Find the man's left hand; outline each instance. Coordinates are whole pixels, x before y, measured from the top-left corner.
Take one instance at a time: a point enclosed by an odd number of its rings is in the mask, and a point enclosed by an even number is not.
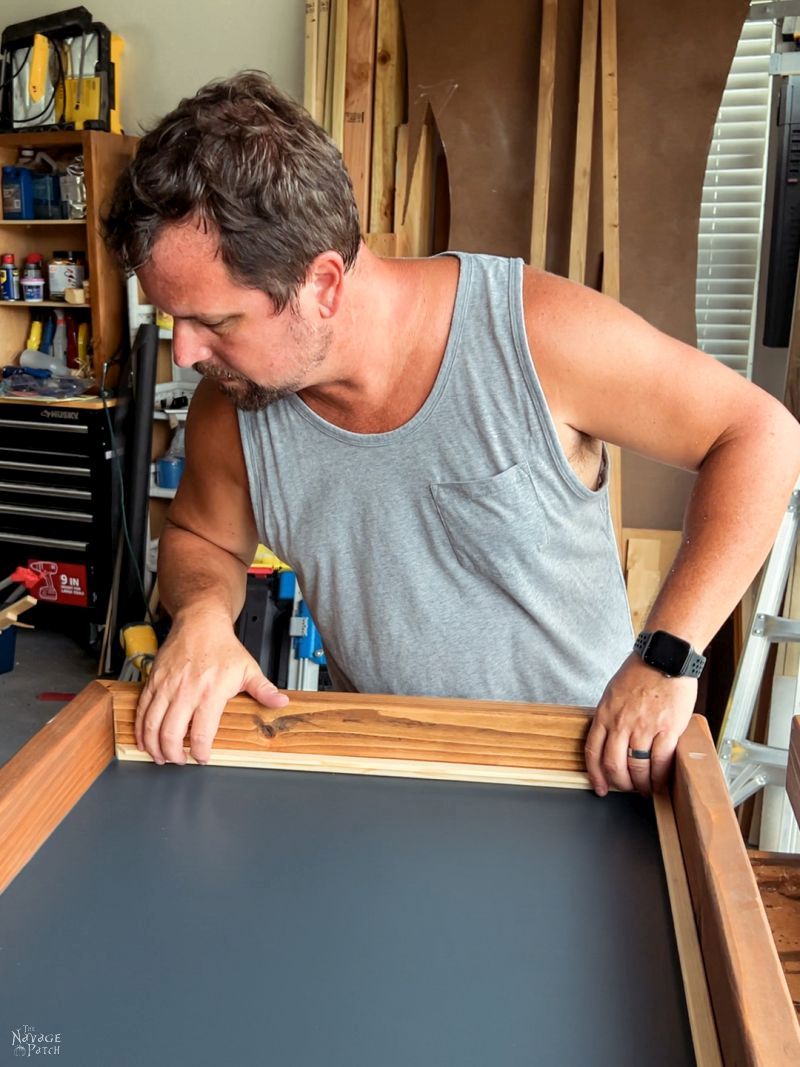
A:
[[[587,769],[592,786],[598,795],[605,796],[610,787],[625,791],[635,790],[646,795],[666,788],[675,748],[692,715],[697,695],[697,680],[689,677],[667,678],[645,663],[633,652],[608,684],[596,711],[585,745]],[[629,750],[650,754],[648,758],[630,756]]]

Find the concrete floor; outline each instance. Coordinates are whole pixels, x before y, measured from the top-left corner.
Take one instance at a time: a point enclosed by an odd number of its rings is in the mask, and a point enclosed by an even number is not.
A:
[[[33,630],[17,629],[15,666],[12,671],[0,675],[0,764],[4,763],[68,702],[68,694],[74,695],[96,676],[97,657],[90,653],[67,634],[38,628]]]

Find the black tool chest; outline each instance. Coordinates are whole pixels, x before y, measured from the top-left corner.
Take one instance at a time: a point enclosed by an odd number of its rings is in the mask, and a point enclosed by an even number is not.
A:
[[[0,576],[4,576],[19,565],[31,567],[42,575],[35,614],[41,622],[102,624],[105,616],[112,581],[118,529],[119,501],[119,476],[114,469],[112,439],[102,401],[94,400],[79,404],[0,401]],[[113,403],[109,411],[119,463],[123,462],[120,406]]]

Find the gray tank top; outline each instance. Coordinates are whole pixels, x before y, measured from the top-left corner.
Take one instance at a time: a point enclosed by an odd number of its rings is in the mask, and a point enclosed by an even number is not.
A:
[[[597,491],[590,490],[576,477],[561,447],[527,344],[522,305],[522,261],[458,253],[460,273],[450,334],[436,382],[421,409],[404,425],[387,433],[357,434],[325,421],[294,395],[259,412],[239,412],[239,425],[259,538],[292,567],[322,636],[333,681],[339,690],[592,705],[631,649],[633,637],[625,589],[610,518],[606,472]]]

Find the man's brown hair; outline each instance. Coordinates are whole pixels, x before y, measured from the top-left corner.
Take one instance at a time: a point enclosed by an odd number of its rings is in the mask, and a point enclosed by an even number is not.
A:
[[[160,231],[168,224],[194,220],[218,235],[221,257],[235,281],[265,291],[279,311],[291,304],[316,256],[331,249],[340,253],[347,269],[355,263],[360,243],[360,225],[350,180],[337,147],[301,106],[277,89],[266,73],[246,70],[228,79],[211,82],[182,102],[141,139],[135,158],[119,178],[103,224],[105,241],[127,272],[146,264]]]

